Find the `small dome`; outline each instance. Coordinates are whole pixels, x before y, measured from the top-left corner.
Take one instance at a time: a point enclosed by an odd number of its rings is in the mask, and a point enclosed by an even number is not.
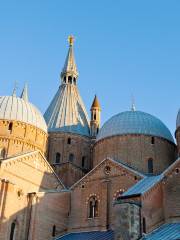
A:
[[[100,131],[97,137],[97,141],[98,140],[108,137],[117,135],[136,134],[149,135],[159,137],[161,137],[169,141],[174,143],[174,140],[169,130],[164,124],[164,123],[157,118],[147,113],[146,113],[139,111],[127,111],[118,114],[109,119],[103,126]]]
[[[177,116],[176,124],[176,128],[177,130],[180,126],[180,109]]]
[[[19,121],[29,124],[30,124],[44,131],[45,132],[47,132],[47,126],[43,117],[39,110],[32,104],[27,101],[23,100],[24,99],[14,96],[1,96],[0,99],[0,119],[12,120]]]

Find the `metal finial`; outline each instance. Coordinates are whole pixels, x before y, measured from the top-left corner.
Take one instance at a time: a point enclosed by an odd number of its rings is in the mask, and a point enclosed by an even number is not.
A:
[[[74,36],[70,35],[68,38],[69,45],[72,46],[73,46],[74,42]]]
[[[132,100],[131,111],[136,111],[135,101],[134,96],[132,96]]]

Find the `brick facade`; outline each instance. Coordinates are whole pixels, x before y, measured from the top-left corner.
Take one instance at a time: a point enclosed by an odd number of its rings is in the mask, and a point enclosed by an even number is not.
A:
[[[36,128],[37,127],[22,122],[14,121],[0,120],[0,147],[1,151],[3,148],[4,152],[4,156],[0,156],[0,158],[3,158],[29,151],[34,150],[39,150],[44,154],[46,154],[47,148],[47,133],[46,133],[40,129]],[[10,131],[9,126],[11,124],[12,124],[12,128]]]
[[[106,138],[96,142],[94,147],[93,154],[93,166],[96,166],[100,162],[107,157],[117,160],[121,161],[130,166],[143,173],[148,173],[148,159],[153,159],[153,166],[154,170],[153,173],[158,174],[167,168],[176,158],[176,148],[175,144],[169,142],[163,139],[154,136],[154,144],[152,144],[152,137],[143,135],[123,135],[121,136],[115,136]]]

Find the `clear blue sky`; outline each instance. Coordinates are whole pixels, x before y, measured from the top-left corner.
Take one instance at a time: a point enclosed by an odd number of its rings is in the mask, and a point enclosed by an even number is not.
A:
[[[75,37],[75,54],[79,72],[78,86],[87,109],[89,110],[95,93],[97,94],[102,106],[102,118],[103,122],[116,113],[130,109],[131,95],[135,96],[137,109],[148,112],[160,118],[170,129],[174,133],[177,112],[180,106],[180,0],[174,0],[125,1],[117,0],[93,0],[89,1],[81,0],[34,0],[28,1],[19,0],[15,1],[1,1],[0,8],[0,95],[7,95],[11,94],[14,82],[18,81],[18,94],[26,81],[29,85],[30,100],[44,112],[57,89],[60,82],[59,77],[67,52],[67,36],[72,33]]]

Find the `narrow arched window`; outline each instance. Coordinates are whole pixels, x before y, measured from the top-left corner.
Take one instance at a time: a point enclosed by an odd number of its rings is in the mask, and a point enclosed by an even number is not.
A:
[[[82,168],[85,168],[86,166],[86,157],[84,155],[82,158]]]
[[[148,173],[151,174],[153,173],[153,160],[154,159],[150,158],[148,160]]]
[[[53,225],[52,232],[52,237],[55,237],[56,235],[56,225]]]
[[[61,155],[58,151],[56,154],[55,163],[58,164],[60,163],[61,157]]]
[[[11,123],[9,123],[8,129],[11,133],[12,131],[13,125],[12,121]]]
[[[15,220],[14,223],[13,221],[11,225],[10,236],[10,240],[14,240],[15,230],[16,225]]]
[[[68,82],[71,83],[72,83],[72,77],[70,75],[68,78]]]
[[[75,157],[74,154],[71,153],[69,156],[69,162],[74,162]]]
[[[155,143],[155,138],[153,136],[151,139],[151,144],[154,145]]]
[[[143,233],[146,233],[146,220],[143,216],[142,226],[143,225],[142,227]]]
[[[71,144],[71,138],[68,138],[67,143],[70,144]]]
[[[76,78],[74,76],[74,83],[76,86]]]
[[[0,159],[5,158],[6,152],[5,148],[1,148],[3,149],[0,149]]]
[[[94,115],[94,120],[96,120],[96,112]]]
[[[66,83],[66,76],[64,76],[64,83]]]
[[[88,211],[88,216],[89,218],[93,218],[98,217],[98,201],[96,197],[94,196],[90,198],[89,201],[88,209],[89,213]]]

